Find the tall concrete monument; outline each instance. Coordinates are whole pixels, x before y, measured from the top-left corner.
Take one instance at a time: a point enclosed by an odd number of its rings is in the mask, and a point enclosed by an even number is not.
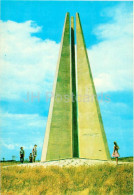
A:
[[[93,159],[108,160],[110,159],[110,155],[107,142],[100,111],[96,93],[87,52],[81,25],[79,15],[80,14],[76,13],[76,28],[77,50],[77,61],[75,55],[75,38],[74,19],[72,16],[70,25],[70,16],[67,12],[65,20],[62,37],[59,57],[56,72],[55,79],[53,87],[53,95],[51,99],[48,118],[45,135],[42,152],[41,160],[42,162],[47,161],[63,159],[72,158],[82,158]]]

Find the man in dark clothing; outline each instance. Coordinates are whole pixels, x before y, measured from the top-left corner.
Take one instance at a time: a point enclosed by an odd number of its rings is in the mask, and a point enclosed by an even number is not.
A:
[[[24,161],[25,153],[23,149],[23,147],[21,147],[20,150],[20,162],[23,163]]]
[[[33,150],[32,149],[33,157],[33,162],[35,162],[37,154],[37,145],[35,143]]]

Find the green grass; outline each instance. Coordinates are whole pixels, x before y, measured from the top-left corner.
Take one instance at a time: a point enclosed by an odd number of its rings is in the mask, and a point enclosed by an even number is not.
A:
[[[18,161],[14,161],[10,162],[4,161],[5,162],[0,162],[0,166],[7,166],[19,164],[21,163]]]
[[[123,157],[121,158],[117,159],[122,162],[133,162],[133,157]],[[112,160],[114,160],[113,157]]]
[[[2,194],[21,194],[30,195],[34,194],[38,195],[51,194],[58,195],[71,194],[75,192],[77,195],[79,190],[80,195],[82,191],[86,190],[86,194],[109,194],[124,195],[124,194],[128,195],[133,193],[133,164],[124,164],[116,166],[107,164],[103,165],[86,166],[72,167],[65,167],[61,168],[56,166],[50,166],[45,168],[41,167],[19,167],[15,166],[15,167],[2,168]]]
[[[0,166],[10,166],[20,164],[22,163],[19,161],[13,161],[9,162],[7,161],[3,161],[5,162],[0,162]],[[24,161],[24,165],[26,163],[29,163],[29,161]],[[35,162],[41,162],[39,160]]]

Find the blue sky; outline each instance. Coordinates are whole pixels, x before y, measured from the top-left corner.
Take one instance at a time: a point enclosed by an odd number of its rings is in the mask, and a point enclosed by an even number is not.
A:
[[[16,1],[1,1],[1,11],[0,34],[2,46],[0,57],[2,66],[1,71],[1,103],[1,134],[2,142],[1,146],[2,150],[1,158],[11,159],[14,154],[19,160],[19,150],[20,146],[24,146],[27,158],[34,144],[38,144],[38,155],[37,159],[40,159],[48,113],[50,100],[46,100],[46,94],[52,90],[53,81],[58,57],[60,43],[63,27],[66,12],[70,12],[74,17],[76,12],[79,12],[90,62],[93,76],[98,96],[105,130],[107,137],[110,153],[112,153],[113,147],[113,141],[117,141],[120,147],[120,156],[133,156],[132,148],[133,140],[133,113],[132,109],[133,105],[132,82],[132,14],[133,10],[132,6],[132,2],[100,2],[96,1],[86,2],[72,2]],[[25,100],[28,92],[31,99],[26,104]],[[109,96],[110,100],[109,102],[104,101],[106,96]],[[39,97],[31,100],[32,94]],[[101,94],[103,94],[103,101],[100,101]]]

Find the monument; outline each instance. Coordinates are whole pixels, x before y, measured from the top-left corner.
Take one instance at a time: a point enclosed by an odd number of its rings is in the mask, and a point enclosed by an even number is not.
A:
[[[51,99],[46,129],[41,158],[41,162],[55,160],[71,158],[85,158],[89,159],[110,160],[110,155],[101,115],[98,102],[88,57],[85,43],[80,20],[78,12],[76,15],[76,29],[77,51],[77,59],[76,61],[75,52],[74,19],[72,16],[70,25],[70,16],[67,12],[65,20],[62,37],[59,57],[56,72],[53,88],[53,96]]]

